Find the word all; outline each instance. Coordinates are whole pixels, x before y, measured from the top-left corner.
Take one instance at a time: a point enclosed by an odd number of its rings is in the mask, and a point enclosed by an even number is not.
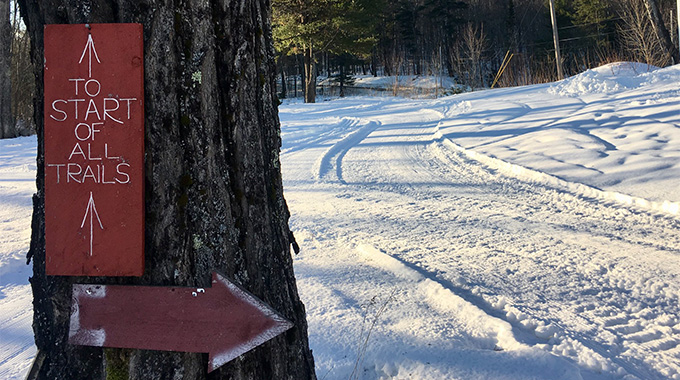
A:
[[[50,162],[46,163],[48,176],[54,176],[55,184],[72,183],[84,184],[88,183],[113,185],[130,183],[129,164],[123,157],[117,156],[115,147],[109,146],[107,139],[107,129],[124,128],[138,104],[135,97],[111,97],[99,96],[102,92],[102,85],[97,79],[69,78],[68,82],[72,85],[72,96],[65,99],[54,99],[48,107],[48,117],[55,122],[63,123],[64,127],[72,129],[72,146],[67,147],[69,154],[64,162]]]

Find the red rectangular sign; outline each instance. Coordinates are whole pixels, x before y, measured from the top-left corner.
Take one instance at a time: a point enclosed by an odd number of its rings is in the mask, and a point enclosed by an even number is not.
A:
[[[46,25],[44,32],[44,91],[45,211],[46,267],[47,275],[93,276],[142,276],[144,268],[144,178],[143,41],[141,24],[81,24],[77,25]]]

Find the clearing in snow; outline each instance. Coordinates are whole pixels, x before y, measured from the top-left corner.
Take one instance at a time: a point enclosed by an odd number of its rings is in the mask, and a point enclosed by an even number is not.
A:
[[[311,105],[291,103],[281,107],[283,140],[282,159],[286,195],[292,214],[292,227],[303,250],[295,261],[302,296],[307,306],[318,377],[328,379],[657,379],[680,378],[680,282],[680,225],[677,202],[680,198],[680,66],[646,73],[640,65],[618,64],[596,69],[558,83],[479,92],[432,100],[408,100],[389,98],[351,98]]]
[[[602,67],[553,84],[482,91],[432,100],[356,97],[311,104],[287,102],[280,107],[283,143],[281,157],[285,194],[292,214],[291,225],[302,251],[294,260],[301,296],[307,307],[310,339],[320,379],[680,379],[680,87],[680,65],[648,72],[646,66],[622,63]],[[0,142],[0,345],[0,378],[22,379],[34,354],[30,326],[30,291],[23,256],[28,247],[35,150],[34,137]]]

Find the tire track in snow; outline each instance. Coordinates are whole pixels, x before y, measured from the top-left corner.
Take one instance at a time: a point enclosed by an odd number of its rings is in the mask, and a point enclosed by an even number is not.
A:
[[[335,179],[344,183],[342,176],[342,160],[346,153],[353,147],[357,145],[375,130],[379,127],[379,123],[374,121],[370,121],[365,125],[350,133],[331,146],[328,150],[325,151],[317,161],[313,169],[316,179],[323,179],[335,168]],[[359,118],[351,121],[353,125],[358,125],[360,122]]]
[[[637,285],[639,294],[610,301],[611,288],[620,286],[617,282],[631,280],[624,272],[633,265],[634,257],[626,254],[632,249],[642,254],[659,254],[658,249],[666,251],[665,258],[676,260],[680,251],[678,236],[678,221],[662,215],[627,211],[618,205],[604,203],[552,186],[507,176],[503,170],[480,164],[460,151],[450,150],[440,144],[419,140],[410,144],[358,145],[347,156],[345,171],[352,179],[353,188],[362,201],[366,201],[370,192],[391,192],[393,198],[400,196],[415,199],[413,211],[403,210],[404,214],[422,214],[412,226],[396,219],[394,235],[371,239],[382,249],[386,249],[396,241],[400,259],[413,264],[428,259],[422,255],[413,255],[413,251],[427,251],[417,245],[432,245],[433,234],[447,235],[435,228],[448,225],[440,203],[462,206],[451,207],[453,213],[465,209],[468,217],[477,210],[483,214],[476,222],[493,233],[477,233],[475,240],[484,242],[478,249],[486,251],[488,258],[522,262],[529,268],[518,272],[528,274],[535,267],[543,282],[551,282],[564,275],[558,282],[570,288],[569,300],[587,316],[588,302],[593,302],[595,311],[606,307],[624,312],[636,303],[658,303],[662,315],[665,303],[670,314],[678,311],[677,287],[672,285],[674,277],[667,276],[659,281],[660,288],[653,291],[656,301],[643,295],[645,284]],[[476,277],[490,303],[496,304],[507,319],[537,336],[549,336],[554,328],[544,326],[561,326],[562,335],[546,346],[549,351],[573,358],[578,364],[595,371],[653,379],[678,374],[678,365],[672,363],[674,343],[680,336],[673,328],[659,329],[660,323],[652,318],[648,323],[653,333],[638,336],[610,331],[618,342],[598,342],[588,335],[574,332],[578,319],[563,321],[564,315],[556,318],[546,308],[537,314],[529,311],[531,302],[522,301],[520,292],[507,293],[511,288],[497,272],[486,273],[485,265],[468,259],[465,266],[477,268],[468,272],[466,277]],[[550,283],[545,290],[525,288],[533,282],[519,281],[520,289],[531,296],[555,303],[561,295]],[[596,315],[585,326],[590,330],[596,325],[600,335],[605,336],[607,331]],[[380,227],[368,230],[390,230],[389,212],[385,208]],[[646,358],[661,364],[663,375],[653,372],[645,362]],[[456,245],[470,240],[466,238],[449,242],[453,247],[441,251],[455,254]],[[622,357],[609,362],[607,351],[612,349],[623,353]],[[519,303],[497,301],[504,293],[519,299]],[[533,246],[527,253],[521,236],[526,236]],[[456,188],[468,188],[480,193],[472,196],[469,190],[455,192]],[[562,305],[559,314],[576,312]],[[621,258],[625,265],[613,274]],[[422,228],[429,221],[435,224],[434,228]],[[435,268],[442,260],[438,258],[429,267]],[[446,269],[438,268],[435,272],[446,274]],[[635,323],[635,316],[629,316],[630,323]],[[546,269],[545,259],[552,261]],[[554,262],[568,259],[566,264]],[[434,201],[426,206],[422,201]],[[430,240],[420,236],[430,234]],[[376,133],[371,140],[380,138]],[[657,224],[666,221],[671,225]]]
[[[434,139],[441,142],[445,146],[454,151],[462,153],[469,158],[494,169],[500,171],[507,176],[526,181],[540,183],[544,185],[561,188],[586,198],[591,198],[606,201],[612,201],[627,207],[633,207],[647,211],[658,212],[676,216],[680,215],[680,203],[669,201],[657,202],[617,192],[600,190],[587,185],[567,181],[546,173],[534,170],[515,164],[511,163],[462,147],[451,140],[443,136],[438,128],[434,135]]]
[[[406,283],[417,283],[417,295],[440,294],[452,304],[463,302],[508,327],[516,342],[567,358],[586,371],[616,378],[664,379],[680,377],[680,305],[680,267],[680,221],[671,213],[657,212],[643,206],[625,206],[629,202],[595,196],[567,182],[499,160],[488,164],[469,150],[452,148],[438,132],[438,120],[452,111],[432,111],[413,123],[414,108],[404,110],[403,122],[397,114],[370,130],[368,124],[337,142],[317,158],[313,171],[318,182],[313,186],[287,188],[295,229],[312,234],[330,245],[337,244],[339,251],[360,241],[389,254],[401,264],[425,277],[399,277]],[[474,337],[470,322],[451,319],[451,325]],[[495,326],[482,334],[494,335]],[[304,205],[303,210],[295,212],[296,205]],[[307,212],[309,208],[318,209],[316,214]]]
[[[312,135],[302,132],[299,133],[300,136],[296,136],[296,132],[292,131],[294,128],[290,127],[284,139],[285,144],[282,147],[280,155],[284,155],[321,145],[332,139],[337,138],[345,131],[353,126],[357,121],[343,118],[337,122],[333,123],[325,123],[321,126],[318,127],[318,133]],[[304,127],[300,129],[304,132]]]
[[[356,249],[363,257],[366,262],[388,272],[406,281],[419,290],[424,300],[432,307],[461,320],[460,323],[467,324],[467,329],[482,335],[480,337],[484,342],[480,344],[488,349],[498,350],[511,349],[515,350],[529,348],[529,346],[519,342],[513,334],[511,325],[505,321],[491,316],[473,304],[467,301],[440,283],[424,276],[424,275],[415,269],[411,268],[401,261],[368,244],[359,244]]]
[[[480,347],[500,351],[507,349],[514,350],[541,350],[548,342],[562,350],[577,350],[588,358],[580,358],[584,361],[590,361],[590,366],[599,371],[616,372],[620,374],[634,374],[643,379],[650,374],[642,374],[635,368],[625,363],[615,363],[607,359],[605,349],[598,347],[586,347],[578,341],[568,337],[563,329],[552,323],[547,325],[542,321],[530,317],[503,300],[493,305],[480,305],[456,294],[453,290],[422,270],[391,256],[368,244],[359,244],[356,248],[367,263],[407,281],[408,286],[416,289],[426,303],[453,319],[458,319],[460,324],[466,325],[466,330],[480,335],[474,337],[482,341]],[[524,335],[525,344],[515,335]],[[526,338],[526,332],[530,333],[534,338]],[[504,316],[502,311],[508,311]],[[503,317],[495,316],[500,313]]]

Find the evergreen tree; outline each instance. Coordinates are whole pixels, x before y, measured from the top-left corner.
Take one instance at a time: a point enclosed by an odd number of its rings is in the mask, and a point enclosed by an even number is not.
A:
[[[375,34],[377,23],[375,15],[379,13],[384,0],[303,0],[299,1],[291,0],[273,0],[274,16],[274,35],[277,50],[289,54],[303,54],[305,70],[305,102],[314,102],[316,87],[316,52],[329,52],[335,54],[351,53],[360,56],[368,57],[376,41]]]
[[[608,45],[610,41],[608,36],[612,35],[615,30],[615,25],[611,21],[613,18],[613,13],[611,9],[611,2],[603,0],[576,0],[574,3],[574,11],[571,16],[573,20],[574,24],[578,25],[586,39],[590,41],[594,41],[595,45],[600,47],[604,47]]]
[[[508,0],[507,12],[506,27],[508,32],[508,36],[510,40],[508,44],[511,50],[517,49],[518,40],[517,29],[516,17],[514,1],[512,0]]]
[[[295,54],[302,53],[304,57],[304,98],[306,103],[314,103],[316,94],[316,75],[315,54],[318,49],[326,44],[328,39],[332,36],[334,30],[333,19],[338,0],[273,0],[273,30],[276,48],[280,51]]]

